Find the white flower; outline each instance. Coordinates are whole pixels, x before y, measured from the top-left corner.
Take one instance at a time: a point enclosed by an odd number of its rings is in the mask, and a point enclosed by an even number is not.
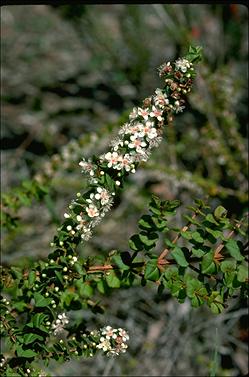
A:
[[[112,140],[110,144],[113,148],[114,151],[117,151],[121,145],[122,148],[123,146],[123,141],[121,139],[117,138],[113,140]]]
[[[118,356],[119,355],[119,351],[113,348],[113,349],[110,350],[107,354],[107,356]]]
[[[135,106],[129,116],[129,119],[132,120],[133,120],[137,117],[138,113],[137,109]]]
[[[143,117],[143,119],[148,120],[149,114],[149,108],[144,109],[139,107],[138,110],[138,115],[139,115]]]
[[[154,106],[152,106],[152,111],[150,113],[150,117],[155,117],[160,121],[164,120],[163,119],[162,115],[163,111],[159,109],[158,109]]]
[[[119,336],[121,336],[123,341],[126,342],[128,339],[129,341],[129,336],[127,332],[123,329],[122,328],[118,328],[118,332]]]
[[[190,68],[192,64],[186,59],[184,57],[183,59],[179,58],[175,63],[175,67],[177,70],[181,70],[184,73]]]
[[[140,127],[139,137],[143,137],[145,136],[149,138],[149,139],[153,139],[153,138],[157,137],[157,132],[156,128],[152,127],[154,126],[154,122],[147,121],[144,126],[143,124],[141,128]]]
[[[99,199],[102,205],[103,205],[107,204],[110,200],[111,196],[107,190],[103,188],[99,187],[97,189],[97,194],[95,194],[95,197],[98,201]]]
[[[99,216],[99,212],[97,208],[97,207],[92,204],[90,204],[87,208],[86,206],[86,211],[88,216],[92,218],[92,217],[96,217]]]
[[[103,336],[104,334],[107,340],[108,338],[108,340],[112,338],[115,339],[117,338],[117,333],[116,335],[117,329],[114,329],[110,326],[105,326],[107,327],[103,328],[101,333]]]
[[[183,111],[185,107],[186,106],[178,106],[174,109],[176,113],[178,113],[183,112]]]
[[[121,128],[118,133],[119,135],[123,135],[126,134],[128,129],[129,129],[130,125],[129,123],[125,123]]]
[[[81,238],[85,240],[86,241],[88,241],[92,236],[92,232],[90,228],[88,227],[83,226],[82,231]]]
[[[158,138],[151,139],[149,143],[149,147],[150,149],[156,147],[158,147],[162,140],[162,137],[156,137]]]
[[[135,123],[129,124],[125,124],[125,125],[122,129],[122,133],[124,134],[128,134],[137,135],[142,124],[142,123],[137,122]],[[127,144],[126,141],[125,144]]]
[[[135,149],[137,153],[141,152],[142,148],[146,147],[146,142],[141,138],[135,136],[137,135],[132,135],[130,138],[131,141],[128,143],[128,147],[131,149],[135,148]]]
[[[119,170],[124,168],[127,172],[131,170],[133,166],[132,167],[133,162],[133,158],[128,154],[123,155],[125,156],[121,156],[119,157],[119,161],[118,168]]]
[[[92,162],[91,161],[91,160],[86,161],[85,159],[82,159],[82,162],[81,160],[79,164],[82,168],[82,172],[85,173],[87,173],[91,175],[92,177],[94,174],[94,166]]]
[[[118,160],[119,156],[117,152],[112,152],[114,153],[109,152],[107,153],[106,153],[104,157],[105,157],[105,158],[108,162],[107,166],[110,168],[112,168],[110,167],[117,168],[115,167],[118,162]]]
[[[156,94],[156,96],[154,98],[155,105],[159,107],[159,108],[163,108],[164,106],[169,104],[169,101],[166,95],[167,94],[164,94],[162,90],[158,88],[157,88],[155,92]]]
[[[101,349],[105,352],[111,350],[112,346],[111,348],[111,344],[109,340],[104,338],[105,337],[101,337],[100,340],[101,344],[100,342],[96,347],[96,348]]]

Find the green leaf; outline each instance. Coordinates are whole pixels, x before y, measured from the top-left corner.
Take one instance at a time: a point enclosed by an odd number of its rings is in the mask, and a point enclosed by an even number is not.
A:
[[[187,215],[184,215],[182,216],[192,224],[197,225],[197,226],[201,224],[198,222],[198,221]]]
[[[194,248],[193,247],[191,251],[192,253],[192,254],[198,258],[201,258],[205,253],[202,249],[198,248],[199,249]]]
[[[77,261],[74,265],[74,268],[78,273],[79,274],[82,276],[86,275],[86,271],[84,267],[78,262]]]
[[[176,213],[175,209],[179,207],[181,203],[179,200],[174,200],[168,201],[169,200],[161,202],[161,205],[163,214],[168,215],[174,214]]]
[[[208,222],[216,225],[219,225],[219,223],[217,222],[212,214],[207,214],[205,218]]]
[[[36,356],[38,354],[32,350],[28,349],[29,350],[24,350],[20,347],[18,347],[16,351],[17,352],[17,356],[20,357],[31,358]]]
[[[32,343],[37,340],[42,341],[44,340],[43,337],[37,334],[31,333],[27,334],[25,334],[23,338],[23,340],[25,345],[28,344]]]
[[[12,267],[10,268],[12,275],[13,276],[19,280],[21,280],[23,276],[22,271],[21,272],[20,268],[16,267]]]
[[[30,285],[32,286],[34,283],[36,279],[36,275],[35,271],[30,271],[29,274],[28,280]]]
[[[116,265],[120,270],[129,270],[130,268],[130,266],[126,265],[123,261],[121,255],[114,255],[112,258],[112,259]]]
[[[39,328],[42,323],[43,323],[47,316],[45,314],[41,313],[38,313],[34,315],[32,319],[32,321],[34,325],[34,327]]]
[[[146,280],[156,281],[158,280],[160,276],[160,272],[157,266],[157,259],[150,259],[146,264],[145,270],[144,277]]]
[[[186,259],[184,254],[181,248],[177,247],[175,247],[173,251],[171,253],[172,256],[180,266],[185,267],[187,267],[189,264]]]
[[[120,288],[120,280],[117,276],[115,272],[116,271],[109,271],[106,275],[106,281],[109,287],[114,288]]]
[[[214,314],[218,314],[222,312],[224,308],[223,302],[223,298],[222,297],[219,293],[219,292],[214,291],[209,298],[208,302],[208,306],[209,304],[211,310]]]
[[[201,282],[199,280],[191,278],[187,278],[189,279],[186,279],[186,292],[188,297],[191,298],[195,297],[201,289],[205,288]],[[205,292],[204,294],[206,294]]]
[[[61,272],[57,271],[55,271],[55,275],[56,275],[59,281],[63,286],[64,284],[63,278]]]
[[[51,298],[46,298],[39,293],[35,292],[34,294],[35,304],[36,307],[44,307],[49,305],[51,301]]]
[[[150,249],[155,246],[156,242],[158,238],[158,237],[157,233],[148,233],[144,231],[143,230],[140,234],[139,232],[139,237],[141,241],[146,247],[146,249]]]
[[[69,308],[69,307],[72,308],[72,307],[79,299],[79,295],[77,293],[71,292],[67,290],[63,292],[61,296],[61,302],[65,304],[65,306]]]
[[[226,243],[226,245],[225,246],[231,256],[238,261],[240,261],[244,260],[244,258],[240,252],[240,250],[237,241],[233,239],[229,239]]]
[[[225,272],[224,279],[223,279],[225,286],[230,288],[234,288],[235,279],[236,275],[236,272],[234,271],[227,271],[229,272]]]
[[[80,295],[80,296],[85,297],[91,297],[93,295],[94,291],[92,286],[86,283],[83,283],[81,286],[79,291]]]
[[[159,216],[161,215],[160,204],[158,206],[157,203],[155,201],[151,201],[149,205],[149,208],[151,212],[155,215]]]
[[[105,280],[101,280],[97,282],[97,287],[98,291],[102,294],[108,294],[110,290],[110,289],[107,284]]]
[[[154,206],[157,208],[160,208],[161,206],[161,201],[159,197],[158,197],[154,194],[151,195],[151,200],[149,204],[149,206],[153,205]]]
[[[12,308],[17,310],[18,311],[22,312],[25,311],[26,307],[27,309],[27,304],[25,302],[21,301],[17,302],[13,302],[12,307]]]
[[[183,285],[181,280],[176,281],[172,282],[174,283],[168,284],[167,288],[169,288],[171,292],[172,296],[177,297],[179,297],[180,292],[183,291],[182,287]]]
[[[195,241],[199,243],[203,243],[204,241],[203,237],[201,235],[198,231],[194,231],[193,233],[192,231],[192,239]]]
[[[192,237],[192,233],[189,231],[181,231],[180,233],[182,237],[188,240],[190,240]]]
[[[214,260],[214,251],[211,251],[209,252],[203,256],[202,262],[201,265],[201,271],[206,274],[212,274],[216,272],[216,266]]]
[[[237,281],[238,280],[240,282],[246,282],[244,281],[248,280],[248,267],[244,265],[240,265],[238,269]]]
[[[166,238],[165,237],[164,241],[167,247],[170,248],[174,248],[175,246],[174,242],[173,244],[172,241],[170,239]]]
[[[220,314],[223,310],[224,309],[223,305],[214,303],[211,303],[210,308],[212,312],[212,313],[216,314]]]
[[[222,234],[223,234],[222,232],[218,230],[214,230],[207,227],[205,228],[208,233],[210,233],[214,238],[216,242],[219,238],[221,238]]]
[[[202,60],[202,47],[198,46],[194,47],[195,46],[190,46],[189,49],[187,56],[186,54],[186,59],[193,63],[197,63]]]
[[[178,267],[174,266],[168,266],[164,274],[164,278],[166,281],[167,282],[171,282],[171,283],[180,279]]]
[[[225,273],[230,272],[231,272],[235,271],[236,267],[236,261],[232,260],[233,261],[227,260],[221,262],[220,267],[221,271]]]
[[[199,307],[200,306],[204,303],[204,301],[201,297],[195,296],[191,299],[191,306],[195,308]]]
[[[129,246],[132,250],[136,251],[140,251],[143,250],[144,247],[138,235],[139,234],[136,234],[132,236],[129,240]]]
[[[155,225],[155,226],[159,231],[168,230],[167,225],[167,221],[159,218],[160,217],[152,216],[152,220]]]
[[[222,206],[218,206],[214,211],[214,215],[217,220],[219,220],[226,217],[227,213],[227,210]]]
[[[139,221],[138,224],[139,224],[139,228],[147,230],[150,230],[155,228],[155,224],[154,224],[150,215],[143,215]]]
[[[114,192],[114,189],[115,185],[113,180],[109,174],[105,173],[104,177],[106,186],[108,187],[108,190],[112,192],[113,190]]]

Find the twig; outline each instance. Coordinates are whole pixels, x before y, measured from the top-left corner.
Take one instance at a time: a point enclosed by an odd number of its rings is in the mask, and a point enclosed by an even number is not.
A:
[[[115,266],[111,265],[99,265],[95,266],[90,266],[87,271],[87,273],[94,273],[100,271],[106,271],[115,269]]]

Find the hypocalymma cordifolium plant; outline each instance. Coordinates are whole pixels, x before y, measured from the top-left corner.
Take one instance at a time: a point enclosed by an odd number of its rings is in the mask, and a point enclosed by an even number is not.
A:
[[[113,289],[130,288],[134,285],[156,284],[160,295],[165,289],[181,303],[188,299],[193,307],[207,305],[213,313],[220,314],[226,306],[229,298],[235,295],[245,295],[248,281],[248,261],[245,257],[245,217],[239,220],[231,219],[223,206],[211,209],[205,200],[197,200],[182,213],[185,224],[181,229],[174,225],[174,217],[180,209],[180,202],[176,200],[162,200],[154,194],[138,223],[138,231],[127,242],[127,251],[112,250],[102,264],[97,263],[98,258],[78,256],[77,246],[88,241],[93,235],[94,227],[101,222],[115,203],[116,196],[125,188],[125,181],[130,174],[135,174],[140,164],[144,164],[162,140],[164,128],[172,123],[174,115],[184,111],[187,95],[191,91],[196,73],[196,65],[201,59],[201,47],[190,47],[187,55],[172,62],[163,63],[157,71],[165,86],[156,89],[152,95],[144,100],[140,107],[134,107],[126,123],[121,127],[116,138],[111,141],[110,150],[99,156],[77,161],[88,181],[88,189],[77,193],[64,214],[64,219],[51,243],[52,250],[45,261],[36,262],[31,270],[22,270],[16,267],[2,267],[1,326],[1,334],[6,340],[7,353],[1,356],[1,373],[5,376],[46,376],[37,365],[37,361],[43,360],[46,365],[52,359],[62,362],[74,358],[93,357],[98,351],[110,356],[117,356],[125,352],[132,338],[126,329],[108,324],[102,328],[88,329],[86,321],[75,322],[70,312],[89,308],[95,313],[101,313],[104,307],[94,300],[95,293],[106,295]],[[15,217],[9,209],[15,212],[23,205],[30,205],[33,197],[39,200],[46,196],[47,188],[35,181],[23,183],[23,191],[15,201],[11,195],[3,197],[2,222],[8,229],[17,226]],[[159,238],[163,240],[165,246],[159,254],[154,251]]]

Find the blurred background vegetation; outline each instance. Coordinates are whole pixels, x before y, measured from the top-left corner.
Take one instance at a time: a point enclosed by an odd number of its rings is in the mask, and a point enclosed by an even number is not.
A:
[[[1,168],[5,210],[10,203],[12,215],[22,218],[18,226],[2,232],[2,263],[28,267],[37,259],[46,257],[49,251],[49,244],[65,209],[75,193],[88,185],[77,166],[80,158],[104,152],[133,107],[138,105],[158,87],[162,85],[155,69],[162,63],[184,55],[190,44],[203,46],[204,58],[198,69],[198,75],[185,112],[176,116],[173,125],[166,129],[163,144],[128,182],[117,203],[103,223],[96,228],[94,238],[78,250],[85,255],[105,254],[112,249],[126,250],[128,238],[136,231],[136,221],[145,210],[152,191],[163,199],[180,199],[185,207],[196,198],[208,197],[211,206],[224,205],[232,216],[241,217],[246,210],[248,196],[247,106],[248,96],[248,10],[244,5],[151,4],[145,5],[101,4],[95,5],[40,5],[4,6],[1,13],[2,43],[2,122],[1,141],[2,149]],[[188,375],[205,376],[215,372],[218,376],[238,376],[247,374],[247,351],[248,329],[246,325],[246,303],[234,299],[226,312],[217,318],[204,309],[192,310],[188,304],[180,305],[166,295],[159,300],[155,288],[136,287],[130,290],[120,290],[101,300],[107,308],[106,314],[95,317],[91,312],[71,313],[72,318],[82,316],[94,327],[109,323],[114,326],[126,327],[131,334],[129,353],[117,359],[107,359],[100,356],[93,360],[72,361],[64,365],[51,365],[48,370],[55,376],[79,375],[184,376]],[[24,198],[20,185],[25,179],[27,191],[34,178],[50,190],[41,201],[33,200],[31,207],[32,188]]]

